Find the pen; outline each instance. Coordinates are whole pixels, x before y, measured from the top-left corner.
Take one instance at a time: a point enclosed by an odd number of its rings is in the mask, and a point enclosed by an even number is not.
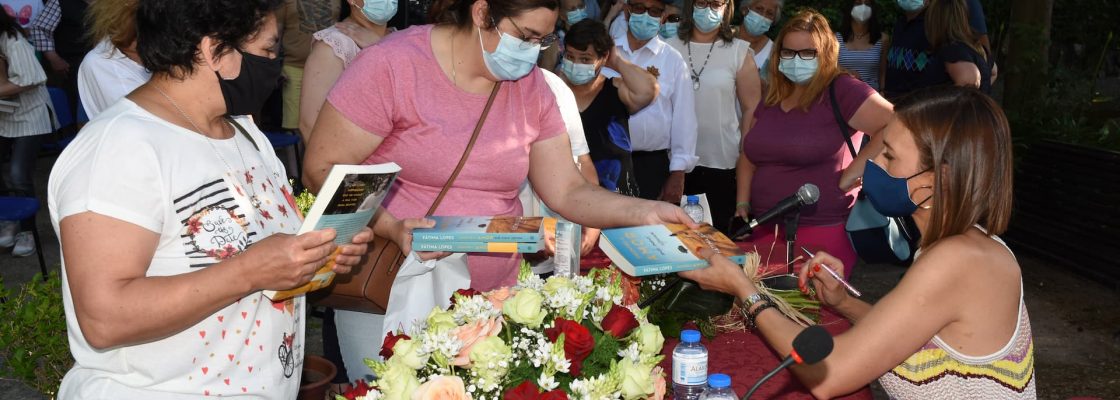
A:
[[[856,297],[860,297],[861,293],[851,285],[840,277],[834,270],[827,265],[822,263],[821,266],[834,278],[838,281],[849,291]],[[804,247],[801,248],[809,257],[814,257],[814,254]]]

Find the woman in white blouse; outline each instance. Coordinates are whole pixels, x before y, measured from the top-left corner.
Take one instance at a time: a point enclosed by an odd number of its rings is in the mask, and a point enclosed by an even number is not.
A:
[[[90,120],[146,82],[151,78],[151,73],[141,64],[136,48],[136,35],[135,14],[138,1],[98,1],[90,4],[88,11],[90,26],[89,37],[97,39],[98,43],[84,58],[79,68],[78,77],[78,87],[81,104]]]
[[[691,87],[695,92],[695,102],[697,125],[696,155],[700,159],[694,170],[686,176],[685,194],[707,194],[714,227],[726,231],[735,209],[735,183],[741,137],[750,126],[750,122],[761,95],[760,80],[750,43],[734,37],[732,30],[733,3],[727,0],[685,0],[678,37],[668,39],[667,43],[678,51],[688,63]]]

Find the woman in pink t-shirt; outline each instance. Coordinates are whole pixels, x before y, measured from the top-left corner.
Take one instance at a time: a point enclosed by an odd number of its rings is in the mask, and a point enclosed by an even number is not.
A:
[[[852,187],[856,177],[861,176],[863,163],[854,163],[835,116],[829,95],[829,86],[834,86],[840,114],[853,129],[872,135],[879,133],[892,117],[892,105],[868,86],[838,67],[839,44],[825,17],[813,11],[803,11],[792,18],[782,29],[776,42],[778,59],[769,64],[770,85],[764,99],[756,109],[753,125],[743,138],[738,173],[737,215],[745,216],[748,210],[759,216],[807,183],[815,184],[821,192],[818,203],[801,207],[797,241],[808,246],[822,249],[844,261],[848,277],[857,258],[844,229],[844,224],[855,199]],[[783,240],[783,235],[774,236],[774,224],[768,224],[755,229],[751,239],[762,248],[770,248],[772,241]],[[876,154],[882,142],[878,138],[859,153],[860,159]],[[857,132],[851,138],[857,145],[862,135]],[[841,179],[847,168],[849,179]]]
[[[411,228],[431,226],[431,221],[421,219],[455,168],[495,84],[501,86],[466,165],[434,214],[441,215],[523,215],[517,192],[527,177],[548,207],[568,219],[585,226],[606,227],[690,221],[676,205],[623,197],[586,182],[572,163],[569,142],[554,97],[535,64],[541,48],[554,44],[558,2],[554,0],[463,0],[451,4],[436,26],[417,26],[391,35],[361,53],[345,71],[324,104],[307,150],[305,184],[317,190],[332,164],[396,162],[403,168],[373,226],[376,234],[393,240],[409,252]],[[451,290],[469,286],[483,291],[516,282],[519,256],[502,254],[472,254],[465,257],[470,278],[437,276],[453,270],[463,257],[459,255],[446,258],[430,270],[427,286],[410,286],[406,304],[395,303],[404,283],[398,274],[383,327],[406,328],[433,308],[397,316],[396,307],[418,308],[427,301],[445,307]],[[347,317],[339,316],[340,344],[346,349]],[[373,334],[365,324],[362,347],[368,348]],[[448,254],[419,254],[421,259],[440,258]],[[376,359],[376,348],[359,351]]]

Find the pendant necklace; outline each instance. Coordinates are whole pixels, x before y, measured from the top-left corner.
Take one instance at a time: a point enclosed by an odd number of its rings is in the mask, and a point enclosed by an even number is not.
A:
[[[709,48],[708,53],[699,72],[696,72],[693,63],[691,48],[691,40],[686,44],[687,48],[691,78],[693,82],[693,90],[696,91],[700,89],[700,76],[704,71],[709,60],[716,41],[712,42]]]
[[[210,146],[214,153],[226,167],[230,174],[237,173],[221,154],[214,143],[214,139],[205,133],[182,108],[161,89],[157,86],[153,86],[157,92],[161,94],[197,132],[206,138]],[[252,206],[256,209],[260,208],[261,202],[254,188],[252,183],[247,182],[247,186],[250,194],[249,199]],[[238,143],[236,135],[234,135],[233,140],[235,148],[240,158],[245,173],[248,174],[248,167]]]

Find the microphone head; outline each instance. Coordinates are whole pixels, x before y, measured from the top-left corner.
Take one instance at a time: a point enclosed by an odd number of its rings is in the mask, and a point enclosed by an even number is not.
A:
[[[822,360],[830,354],[833,349],[833,338],[824,328],[818,325],[813,325],[803,330],[793,341],[793,352],[797,354],[800,358],[800,364],[813,364]]]
[[[811,183],[806,183],[798,189],[797,196],[801,200],[803,204],[807,205],[814,204],[818,201],[819,197],[819,188],[815,185]]]

